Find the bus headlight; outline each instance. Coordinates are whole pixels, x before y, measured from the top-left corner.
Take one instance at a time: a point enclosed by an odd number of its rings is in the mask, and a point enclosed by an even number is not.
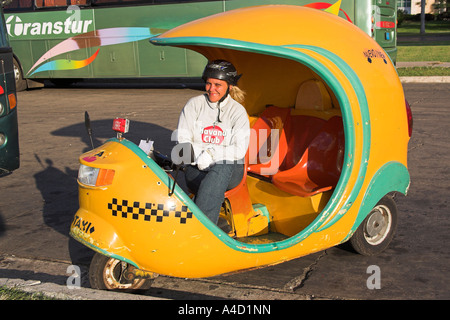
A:
[[[106,186],[112,184],[113,179],[115,174],[115,170],[109,169],[105,169],[92,167],[81,164],[79,169],[78,176],[78,181],[82,184],[89,186]]]
[[[4,110],[4,107],[2,103],[0,103],[0,114],[2,114]]]

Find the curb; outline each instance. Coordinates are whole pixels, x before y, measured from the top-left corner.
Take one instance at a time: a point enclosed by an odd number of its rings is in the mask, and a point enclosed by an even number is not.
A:
[[[434,76],[422,77],[411,76],[407,77],[400,77],[400,81],[403,83],[450,83],[450,76]]]
[[[67,280],[69,276],[66,272],[71,264],[67,262],[59,261],[51,261],[16,257],[14,256],[0,255],[0,286],[16,289],[29,293],[39,293],[51,298],[62,300],[169,300],[163,298],[147,295],[134,294],[123,292],[118,292],[92,289],[86,286],[84,279],[86,278],[87,270],[81,270],[80,281],[80,286],[67,286]]]
[[[66,285],[61,285],[32,280],[5,278],[0,278],[0,286],[16,289],[29,293],[41,294],[45,296],[59,300],[168,300],[165,299],[142,295],[132,294],[122,292],[102,291],[81,287],[74,289],[69,289]]]

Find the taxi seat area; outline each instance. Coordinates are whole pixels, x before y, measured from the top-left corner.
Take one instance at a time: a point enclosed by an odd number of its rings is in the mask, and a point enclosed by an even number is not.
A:
[[[250,140],[249,155],[249,160],[248,171],[263,176],[269,176],[275,174],[278,170],[279,164],[283,162],[288,150],[288,144],[286,134],[289,130],[290,126],[290,108],[282,108],[272,105],[267,107],[256,121],[252,127]]]
[[[300,110],[307,110],[326,111],[332,109],[332,100],[323,82],[316,79],[311,79],[303,82],[300,86],[297,93],[295,105],[295,109]]]
[[[307,147],[297,164],[291,168],[285,170],[281,170],[272,177],[272,183],[280,189],[291,194],[304,197],[309,197],[321,192],[330,190],[335,187],[339,179],[342,167],[344,156],[344,137],[342,121],[340,117],[335,116],[329,119]]]
[[[283,162],[281,164],[279,168],[280,171],[284,171],[293,168],[300,160],[302,156],[311,142],[319,132],[326,122],[326,120],[320,118],[309,116],[299,115],[290,116],[290,121],[295,124],[290,129],[288,135],[288,150]]]
[[[248,169],[249,174],[255,175],[270,181],[280,189],[293,195],[307,197],[330,190],[335,187],[339,179],[343,161],[345,144],[342,117],[338,116],[319,117],[320,113],[328,114],[333,108],[330,96],[324,84],[318,80],[312,79],[304,82],[299,87],[294,108],[283,108],[275,106],[268,106],[252,126],[251,147]],[[279,137],[273,137],[274,132],[278,133]],[[307,113],[311,111],[317,112],[313,115]]]

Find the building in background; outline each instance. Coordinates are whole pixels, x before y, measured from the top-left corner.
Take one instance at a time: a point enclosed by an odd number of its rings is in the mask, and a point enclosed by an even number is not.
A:
[[[421,1],[419,0],[398,0],[398,9],[404,10],[406,12],[413,15],[422,13],[421,12]],[[436,7],[436,5],[443,4],[441,3],[446,4],[448,0],[426,0],[425,11],[425,13],[441,13]]]

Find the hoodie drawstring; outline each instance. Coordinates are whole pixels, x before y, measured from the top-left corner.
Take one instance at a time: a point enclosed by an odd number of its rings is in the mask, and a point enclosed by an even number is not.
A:
[[[217,106],[218,112],[217,116],[216,123],[221,123],[220,116],[220,101]]]

